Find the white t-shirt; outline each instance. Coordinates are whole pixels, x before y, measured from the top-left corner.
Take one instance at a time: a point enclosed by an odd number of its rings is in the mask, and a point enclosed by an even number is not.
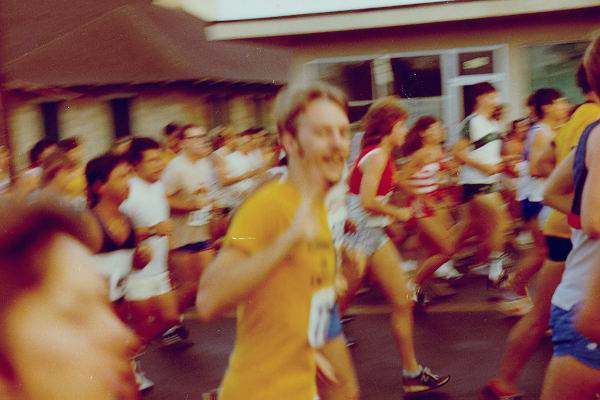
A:
[[[325,204],[328,211],[328,223],[333,235],[335,245],[338,247],[342,244],[344,236],[344,228],[348,213],[346,202],[348,190],[347,179],[348,171],[345,167],[342,179],[330,189],[325,198]]]
[[[129,182],[130,191],[127,200],[121,204],[120,210],[130,218],[135,228],[151,227],[170,218],[170,209],[164,186],[161,181],[150,183],[138,177],[132,177]],[[168,263],[169,241],[168,237],[162,236],[153,236],[144,241],[152,250],[153,255],[151,260],[146,267],[139,271],[133,271],[132,275],[153,275],[168,271]]]
[[[474,114],[465,120],[462,132],[463,136],[471,143],[469,150],[469,157],[481,163],[492,165],[499,165],[502,161],[501,153],[502,145],[501,130],[499,125],[496,121],[491,120],[480,114]],[[498,182],[500,178],[500,174],[490,176],[468,165],[465,165],[461,168],[460,179],[460,184],[492,184]]]
[[[565,269],[561,281],[552,298],[552,304],[568,311],[574,306],[580,304],[588,296],[589,282],[596,274],[600,257],[600,241],[592,239],[581,230],[577,229],[573,229],[571,239],[573,247],[567,258],[565,265]]]
[[[161,179],[165,186],[167,196],[173,195],[179,192],[189,195],[194,195],[200,190],[206,191],[209,198],[215,198],[219,195],[215,169],[210,158],[204,158],[194,161],[187,157],[184,152],[172,159],[166,168]],[[189,244],[209,239],[208,224],[200,225],[193,221],[197,221],[193,213],[174,214],[173,219],[177,225],[172,239],[174,248],[180,247]]]
[[[532,202],[542,202],[546,178],[534,177],[530,176],[530,154],[533,143],[537,135],[542,134],[554,138],[554,132],[548,125],[541,123],[537,123],[532,126],[528,132],[525,144],[525,160],[521,162],[520,168],[519,170],[522,190],[518,195],[517,200],[521,201],[527,199]]]
[[[257,169],[257,161],[256,156],[251,153],[247,154],[237,151],[228,154],[224,159],[225,167],[225,172],[228,178],[234,178],[239,177]],[[223,189],[224,201],[231,207],[237,207],[255,187],[256,182],[253,178],[249,178],[224,188]]]

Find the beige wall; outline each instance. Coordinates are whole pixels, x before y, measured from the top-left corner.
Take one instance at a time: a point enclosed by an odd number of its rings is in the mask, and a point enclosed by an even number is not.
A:
[[[149,136],[158,140],[162,140],[162,130],[164,126],[171,122],[183,123],[206,124],[209,120],[209,110],[204,96],[196,94],[190,94],[181,92],[167,93],[152,92],[142,94],[134,98],[130,105],[131,127],[132,134],[139,136]]]
[[[18,104],[12,104],[7,108],[9,116],[8,119],[9,128],[11,132],[10,138],[10,142],[16,169],[21,170],[25,168],[29,165],[29,161],[28,154],[29,150],[37,141],[43,137],[44,128],[41,113],[37,104],[30,104],[26,103]]]
[[[256,108],[252,96],[235,96],[229,102],[229,115],[232,129],[237,132],[241,132],[256,125]]]
[[[131,130],[134,135],[152,137],[162,141],[161,132],[163,127],[170,122],[204,124],[210,121],[210,108],[204,95],[181,92],[162,93],[156,92],[141,93],[132,99],[130,106]],[[74,100],[64,101],[59,104],[58,115],[61,138],[77,136],[83,145],[86,159],[90,159],[108,150],[113,142],[113,131],[112,112],[108,100],[90,97],[82,97]],[[7,107],[9,115],[10,141],[15,157],[15,165],[19,171],[29,165],[28,151],[44,134],[42,115],[39,105],[34,102],[15,99]],[[255,105],[251,95],[232,96],[229,103],[231,124],[237,132],[255,126]],[[272,108],[272,102],[267,102],[267,108]],[[269,126],[274,125],[270,121]]]
[[[83,147],[85,160],[88,160],[102,154],[111,148],[113,133],[113,125],[110,106],[107,102],[98,100],[93,98],[82,98],[74,100],[60,103],[58,115],[61,139],[72,137],[77,137]]]
[[[290,75],[293,80],[303,78],[305,63],[320,58],[425,51],[507,44],[509,49],[508,93],[509,101],[513,104],[521,104],[528,94],[529,88],[529,76],[527,55],[525,46],[531,45],[586,40],[594,29],[600,28],[600,22],[593,13],[572,14],[548,16],[538,15],[508,20],[495,20],[467,21],[456,24],[441,24],[403,28],[342,33],[317,35],[285,39],[286,44],[295,49]],[[517,116],[521,111],[512,106],[508,116]]]

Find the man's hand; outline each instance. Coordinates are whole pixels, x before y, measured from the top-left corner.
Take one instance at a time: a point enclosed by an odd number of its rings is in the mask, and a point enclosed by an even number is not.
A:
[[[151,260],[153,256],[152,250],[149,246],[144,244],[141,244],[137,246],[134,254],[133,259],[132,267],[137,270],[143,269]]]
[[[172,234],[175,228],[175,224],[174,221],[169,219],[161,222],[153,226],[153,229],[155,233],[155,235],[160,236],[168,236]]]
[[[500,173],[502,171],[503,165],[501,164],[497,165],[489,164],[481,164],[479,168],[482,172],[490,176]]]
[[[397,221],[401,222],[405,222],[410,220],[413,216],[413,212],[412,208],[408,207],[401,207],[403,208],[398,208],[394,213],[394,217]]]

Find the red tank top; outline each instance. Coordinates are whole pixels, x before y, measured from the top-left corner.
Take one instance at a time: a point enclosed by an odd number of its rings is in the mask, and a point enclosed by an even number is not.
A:
[[[357,195],[360,193],[360,188],[363,176],[363,174],[359,166],[362,159],[369,153],[377,148],[377,146],[371,146],[362,150],[360,154],[355,161],[350,176],[349,185],[350,193]],[[380,179],[378,189],[376,195],[379,196],[384,196],[391,192],[395,184],[394,176],[395,170],[394,164],[391,159],[390,159],[384,169]]]

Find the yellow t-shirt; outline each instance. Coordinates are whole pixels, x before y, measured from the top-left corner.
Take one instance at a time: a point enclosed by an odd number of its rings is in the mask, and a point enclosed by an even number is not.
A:
[[[324,312],[318,299],[327,298],[327,307],[331,306],[335,298],[333,287],[335,268],[335,253],[332,237],[327,220],[327,212],[323,204],[314,212],[318,219],[319,231],[315,242],[299,244],[278,266],[274,267],[269,277],[244,301],[237,307],[237,333],[235,345],[223,382],[219,399],[224,400],[313,400],[316,396],[316,370],[313,347],[309,337],[324,336],[327,323],[323,324],[323,317],[329,318],[329,312]],[[223,246],[232,246],[251,255],[272,244],[277,237],[288,229],[294,218],[300,203],[300,195],[288,181],[277,181],[265,185],[251,196],[240,208],[234,217]]]
[[[81,168],[77,170],[76,174],[72,180],[68,184],[66,188],[66,192],[69,196],[74,197],[85,197],[86,193],[85,193],[87,185],[84,168]]]
[[[595,103],[587,103],[578,107],[570,119],[558,132],[554,139],[556,162],[558,164],[569,155],[572,150],[577,146],[579,139],[586,127],[600,117],[600,105]],[[544,235],[553,236],[564,238],[571,238],[571,231],[564,214],[553,209],[548,218],[544,228]]]

